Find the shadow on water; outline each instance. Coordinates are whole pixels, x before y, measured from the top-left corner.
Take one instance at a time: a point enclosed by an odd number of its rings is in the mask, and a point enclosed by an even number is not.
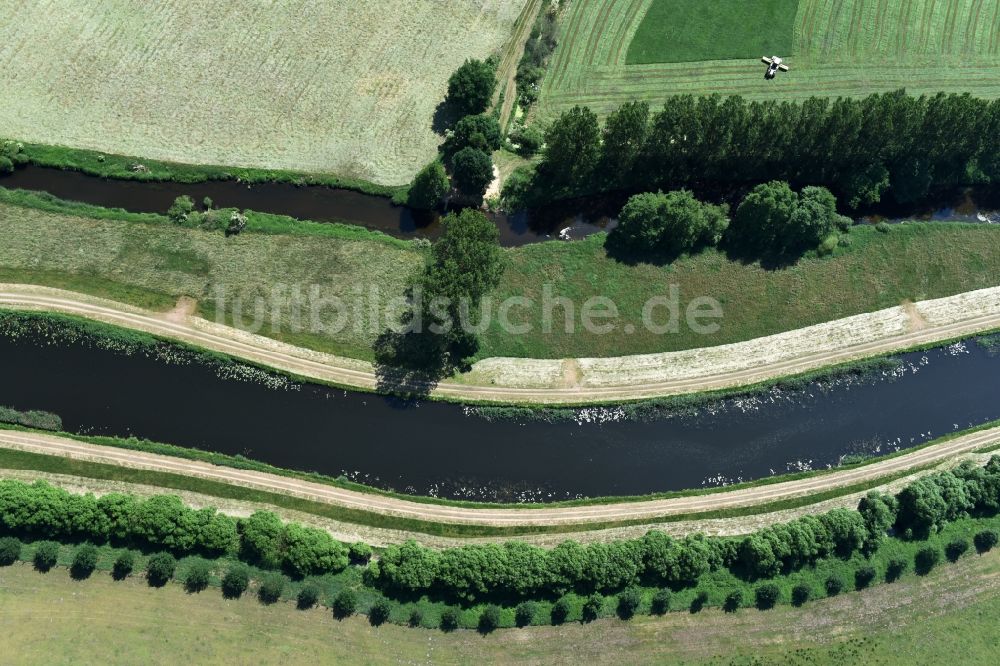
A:
[[[247,381],[244,374],[195,363],[171,363],[141,354],[132,355],[80,345],[46,346],[44,341],[0,339],[0,404],[23,410],[38,409],[60,414],[68,431],[105,435],[134,436],[259,460],[287,468],[319,472],[405,493],[502,502],[543,501],[582,496],[632,495],[724,484],[838,464],[843,457],[888,454],[958,430],[1000,418],[1000,358],[974,342],[899,357],[902,363],[870,375],[849,377],[661,412],[646,420],[625,420],[622,408],[568,409],[560,419],[492,418],[489,410],[416,399],[391,398],[284,381]]]

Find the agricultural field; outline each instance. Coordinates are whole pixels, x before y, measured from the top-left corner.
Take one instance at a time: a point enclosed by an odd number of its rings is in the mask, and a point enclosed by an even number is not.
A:
[[[751,99],[801,99],[813,96],[852,96],[903,88],[913,93],[966,92],[989,98],[1000,97],[1000,0],[722,0],[700,3],[683,0],[573,0],[563,12],[560,39],[542,86],[538,116],[543,122],[580,103],[603,115],[630,99],[646,100],[656,108],[668,94],[739,94]],[[760,55],[784,56],[793,70],[773,81],[764,81]]]
[[[0,111],[1,134],[19,139],[186,163],[285,169],[327,173],[390,185],[404,184],[435,155],[442,137],[432,128],[436,108],[445,97],[448,76],[468,57],[484,58],[502,51],[527,0],[454,0],[446,3],[379,0],[364,2],[216,2],[206,0],[8,0],[0,28],[0,88],[6,92]]]

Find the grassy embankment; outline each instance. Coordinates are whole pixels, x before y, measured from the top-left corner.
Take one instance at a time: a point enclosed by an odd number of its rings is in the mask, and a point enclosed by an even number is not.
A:
[[[0,56],[0,88],[19,91],[0,107],[0,125],[6,135],[28,141],[73,146],[161,160],[336,174],[354,182],[365,181],[391,186],[402,185],[435,156],[442,137],[436,110],[446,95],[448,76],[468,58],[487,58],[507,45],[525,0],[457,0],[448,3],[375,0],[363,3],[262,3],[245,0],[222,4],[204,0],[165,0],[154,5],[100,0],[13,0],[4,4],[3,52]]]
[[[536,627],[484,636],[465,631],[446,634],[389,625],[373,628],[359,616],[337,622],[325,608],[298,612],[290,602],[267,608],[248,595],[238,600],[226,600],[214,590],[188,595],[179,584],[153,590],[136,578],[116,582],[100,571],[85,581],[74,581],[62,567],[41,575],[22,564],[0,569],[0,606],[3,610],[5,648],[25,663],[121,661],[155,663],[229,663],[252,655],[257,663],[307,663],[366,660],[371,663],[396,663],[402,659],[443,663],[562,663],[617,660],[629,663],[853,663],[908,664],[953,661],[974,664],[993,664],[998,646],[1000,556],[996,552],[943,566],[926,577],[906,576],[894,584],[811,603],[802,608],[781,606],[763,615],[751,610],[729,615],[710,608],[696,615],[675,612],[663,617],[638,617],[627,623],[609,619],[585,625],[574,623],[559,627]]]
[[[554,358],[619,355],[680,350],[736,342],[896,305],[905,300],[934,298],[997,285],[1000,272],[1000,229],[986,225],[930,223],[895,226],[885,235],[868,226],[851,231],[852,245],[824,258],[806,257],[793,267],[774,271],[733,261],[713,250],[663,266],[622,264],[606,256],[602,234],[574,243],[551,242],[507,250],[508,267],[493,300],[495,304],[509,295],[534,298],[533,308],[514,308],[510,319],[532,323],[532,331],[524,335],[508,335],[495,321],[481,337],[480,357],[499,356]],[[200,315],[225,322],[250,327],[257,312],[265,323],[260,332],[287,342],[346,356],[371,360],[373,341],[386,325],[366,306],[371,288],[377,288],[382,303],[402,295],[409,276],[422,265],[423,251],[413,244],[355,227],[298,222],[280,216],[252,214],[247,232],[228,239],[218,232],[177,227],[160,215],[129,213],[75,204],[0,189],[0,281],[42,284],[79,291],[153,309],[168,309],[180,295],[196,298]],[[707,295],[721,302],[724,313],[718,333],[699,336],[682,325],[680,333],[663,336],[649,333],[642,324],[642,306],[649,298],[666,294],[671,284],[679,285],[682,308],[694,298]],[[557,307],[551,334],[541,329],[542,287],[551,283],[553,296],[568,296],[579,307],[591,296],[609,296],[620,312],[614,334],[588,334],[577,320],[574,333],[565,333]],[[276,285],[299,286],[303,296],[315,285],[320,298],[340,297],[351,317],[339,331],[311,331],[309,316],[293,331],[291,307],[286,304],[277,313],[267,303]],[[241,321],[235,321],[236,302],[243,306]],[[327,311],[320,322],[328,324],[337,318]],[[270,326],[276,313],[279,327]]]
[[[589,106],[603,116],[621,104],[638,98],[658,107],[670,94],[739,94],[750,99],[802,99],[812,96],[858,96],[905,87],[910,93],[965,92],[988,98],[1000,97],[1000,83],[992,73],[1000,62],[1000,3],[996,0],[850,0],[838,3],[827,0],[716,0],[710,3],[694,3],[683,0],[574,0],[563,12],[559,43],[542,86],[538,117],[544,122],[577,104]],[[762,54],[785,56],[793,69],[772,82],[763,80]]]

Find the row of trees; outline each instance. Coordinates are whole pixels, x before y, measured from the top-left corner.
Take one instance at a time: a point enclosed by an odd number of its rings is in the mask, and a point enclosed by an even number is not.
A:
[[[416,175],[409,188],[408,203],[413,207],[426,210],[437,209],[453,185],[462,196],[477,204],[481,201],[493,177],[493,164],[490,154],[501,146],[503,138],[501,129],[495,117],[485,113],[489,108],[496,85],[496,59],[484,61],[469,58],[449,78],[447,102],[458,119],[442,146],[440,160],[435,160]],[[450,169],[453,183],[449,180],[446,165]]]
[[[719,206],[700,202],[687,190],[639,194],[630,198],[620,213],[618,227],[608,239],[609,248],[668,259],[723,242],[729,251],[742,257],[790,258],[815,248],[822,242],[839,231],[846,231],[852,220],[837,213],[835,197],[827,188],[812,186],[806,187],[796,194],[785,181],[773,181],[755,187],[740,203],[732,220],[728,216],[728,205]]]
[[[327,532],[292,523],[283,524],[277,516],[268,512],[258,512],[245,519],[235,519],[208,508],[194,510],[185,506],[177,496],[164,495],[141,499],[129,495],[113,493],[96,498],[92,495],[76,495],[42,482],[31,484],[16,481],[0,480],[0,527],[5,531],[49,538],[98,542],[111,542],[166,549],[179,554],[198,553],[209,556],[235,555],[264,567],[281,568],[299,576],[341,571],[348,565],[348,547],[334,540]]]
[[[433,594],[459,600],[551,598],[572,591],[584,594],[618,592],[640,583],[660,587],[692,586],[708,572],[725,568],[745,580],[767,579],[807,567],[822,558],[875,553],[891,528],[903,539],[923,539],[950,521],[969,516],[996,514],[1000,509],[1000,456],[994,456],[984,468],[967,463],[953,470],[925,476],[892,495],[874,492],[862,498],[856,511],[840,509],[767,527],[741,538],[690,536],[678,540],[655,530],[638,539],[583,545],[569,540],[550,550],[519,542],[467,546],[436,551],[411,542],[389,547],[366,571],[366,581],[388,593],[406,596]],[[348,565],[348,548],[334,540],[325,532],[282,521],[264,511],[238,521],[208,509],[195,510],[183,506],[177,497],[159,496],[141,500],[125,495],[74,495],[41,482],[0,481],[0,527],[2,531],[82,541],[120,541],[165,549],[178,554],[234,554],[264,567],[283,568],[298,576],[340,572]],[[980,552],[997,545],[995,532],[977,534],[975,546]],[[957,559],[968,545],[948,544],[947,557]],[[371,550],[356,548],[356,561],[365,561]]]
[[[547,128],[544,158],[533,177],[524,171],[513,179],[508,199],[521,204],[608,190],[646,190],[703,183],[742,183],[774,179],[829,186],[853,207],[878,201],[888,188],[899,202],[921,199],[933,186],[1000,181],[1000,150],[996,150],[1000,127],[1000,101],[986,101],[963,93],[913,97],[900,91],[853,99],[812,98],[802,102],[748,101],[738,96],[671,96],[660,111],[652,114],[646,102],[629,102],[612,113],[601,127],[596,114],[581,106],[563,113]]]
[[[807,567],[819,559],[833,556],[846,558],[859,551],[869,554],[877,549],[891,527],[905,538],[923,538],[946,522],[970,515],[991,515],[1000,510],[1000,457],[994,457],[984,468],[966,464],[954,470],[922,477],[894,496],[874,492],[862,499],[857,511],[839,508],[818,516],[806,516],[784,524],[769,526],[742,538],[712,538],[696,535],[679,540],[654,530],[639,539],[586,545],[567,540],[550,551],[515,541],[500,545],[473,545],[441,551],[430,550],[412,542],[389,547],[368,572],[372,582],[388,592],[407,595],[430,593],[466,600],[489,598],[535,598],[562,594],[571,590],[581,593],[606,592],[624,589],[637,583],[674,587],[695,584],[703,574],[724,567],[745,580],[765,579]]]

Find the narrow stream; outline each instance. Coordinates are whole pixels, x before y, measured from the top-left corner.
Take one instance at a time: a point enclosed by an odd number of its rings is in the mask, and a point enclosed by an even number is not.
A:
[[[57,346],[44,342],[0,337],[0,405],[59,413],[68,431],[138,437],[247,457],[289,468],[345,476],[370,485],[415,494],[503,502],[544,501],[585,496],[633,495],[729,483],[836,464],[846,455],[885,454],[1000,417],[1000,356],[971,341],[925,352],[903,355],[898,369],[810,384],[802,390],[774,390],[759,396],[720,400],[694,410],[647,421],[623,420],[619,409],[582,409],[566,422],[488,420],[471,408],[434,402],[414,403],[311,385],[241,379],[199,363],[182,364],[75,344]]]

